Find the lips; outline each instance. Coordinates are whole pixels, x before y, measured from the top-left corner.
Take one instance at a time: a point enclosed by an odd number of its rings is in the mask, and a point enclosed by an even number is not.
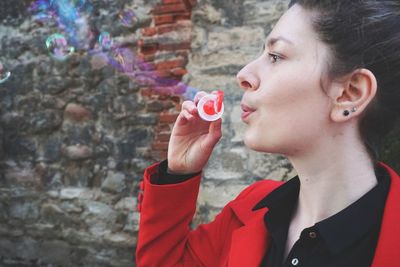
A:
[[[241,104],[242,111],[241,118],[244,122],[255,110],[256,109],[253,109],[246,105],[242,103]]]

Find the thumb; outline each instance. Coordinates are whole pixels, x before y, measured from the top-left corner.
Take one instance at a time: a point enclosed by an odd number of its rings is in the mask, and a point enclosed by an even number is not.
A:
[[[222,120],[221,118],[217,120],[210,123],[209,129],[209,133],[207,139],[210,139],[206,141],[210,142],[213,145],[215,145],[219,140],[222,136]]]

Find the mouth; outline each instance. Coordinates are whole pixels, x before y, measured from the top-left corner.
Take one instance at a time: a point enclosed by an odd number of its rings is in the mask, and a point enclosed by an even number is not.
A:
[[[256,109],[253,109],[246,105],[242,103],[241,104],[242,112],[241,117],[242,121],[246,122],[248,118],[255,110]]]

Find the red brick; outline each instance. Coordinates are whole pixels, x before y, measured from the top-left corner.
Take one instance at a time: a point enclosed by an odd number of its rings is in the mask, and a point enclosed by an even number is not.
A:
[[[164,142],[168,142],[170,138],[170,133],[159,133],[158,135],[157,133],[155,140],[157,141]]]
[[[174,21],[183,20],[191,20],[191,12],[188,12],[184,13],[176,14],[174,18],[176,20]]]
[[[158,27],[157,30],[158,34],[163,34],[169,32],[175,31],[178,30],[179,27],[177,25],[173,24],[171,25],[163,25]]]
[[[153,150],[164,151],[162,150],[166,151],[168,148],[168,142],[163,142],[157,141],[152,144],[152,148]]]
[[[191,12],[184,12],[182,13],[169,14],[161,15],[155,15],[154,18],[155,25],[157,26],[165,24],[170,24],[176,22],[180,20],[191,20]]]
[[[183,0],[183,2],[187,5],[191,6],[192,8],[197,4],[197,0]]]
[[[149,97],[154,94],[154,90],[150,88],[144,88],[146,89],[141,89],[140,91],[141,95],[145,97]]]
[[[149,62],[154,61],[155,57],[155,54],[144,54],[139,51],[137,55],[139,58],[146,62]]]
[[[175,3],[173,4],[168,4],[160,5],[156,6],[153,10],[153,13],[157,15],[163,14],[178,13],[189,11],[186,9],[186,5],[182,3]]]
[[[188,71],[186,69],[182,68],[176,68],[171,70],[171,74],[174,76],[176,76],[180,77],[188,73]]]
[[[144,45],[140,47],[140,52],[145,55],[154,54],[156,53],[159,48],[159,45],[157,44],[151,44],[144,46]]]
[[[158,29],[154,27],[149,27],[142,29],[142,34],[143,36],[147,36],[147,37],[156,35],[158,33]]]
[[[169,113],[163,112],[159,114],[159,122],[162,123],[174,123],[176,120],[179,114],[180,113]]]
[[[172,128],[172,125],[171,124],[161,123],[157,125],[156,125],[154,130],[156,131],[154,132],[171,132]]]
[[[168,70],[156,70],[155,72],[154,70],[154,75],[160,78],[166,78],[171,77],[170,71]]]
[[[175,21],[174,16],[174,15],[169,14],[167,15],[155,15],[154,18],[154,22],[157,27],[159,25],[173,23]]]
[[[162,0],[162,3],[165,4],[177,4],[182,3],[182,0]]]
[[[168,69],[168,70],[180,67],[184,67],[186,64],[187,63],[186,60],[182,59],[176,59],[174,60],[166,61],[155,64],[155,68],[158,70],[161,70]]]

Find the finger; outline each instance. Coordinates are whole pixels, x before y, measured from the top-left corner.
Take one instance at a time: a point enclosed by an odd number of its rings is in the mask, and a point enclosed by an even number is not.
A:
[[[200,91],[195,95],[194,100],[194,102],[197,107],[197,105],[198,103],[201,98],[208,94],[208,93],[204,91]]]
[[[193,119],[193,115],[192,115],[186,110],[182,110],[182,114],[187,121],[191,121],[189,120]]]
[[[216,136],[221,136],[222,134],[222,120],[221,118],[217,120],[212,122],[210,125],[209,131],[211,135]]]
[[[190,115],[186,110],[182,110],[178,116],[177,121],[176,119],[176,123],[178,126],[182,126],[188,123],[190,118],[188,115]]]
[[[195,115],[199,114],[197,112],[197,108],[194,102],[192,101],[184,101],[182,104],[182,111],[186,110],[189,114]]]
[[[208,143],[209,141],[212,145],[213,146],[217,143],[222,136],[222,120],[221,118],[211,123],[209,129],[209,138]]]

